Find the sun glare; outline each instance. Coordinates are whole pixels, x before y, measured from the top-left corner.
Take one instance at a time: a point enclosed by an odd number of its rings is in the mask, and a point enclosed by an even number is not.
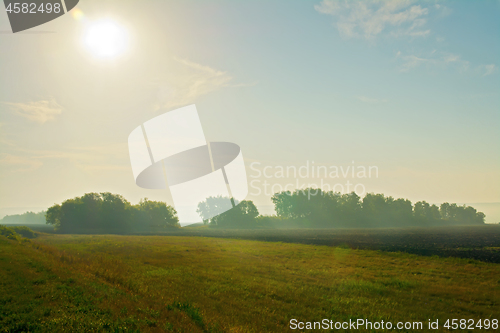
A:
[[[127,34],[126,30],[115,22],[108,20],[91,23],[85,32],[84,39],[85,44],[89,51],[94,55],[101,58],[113,58],[118,56],[126,50],[127,46]]]

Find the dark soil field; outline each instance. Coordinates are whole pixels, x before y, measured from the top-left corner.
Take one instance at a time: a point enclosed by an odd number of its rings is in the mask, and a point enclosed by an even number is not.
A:
[[[410,228],[346,229],[221,229],[202,227],[184,228],[166,233],[164,235],[195,236],[233,238],[264,241],[336,246],[354,249],[364,249],[397,252],[403,252],[420,255],[431,256],[467,258],[487,262],[500,263],[500,225],[485,225],[483,226],[446,227]]]

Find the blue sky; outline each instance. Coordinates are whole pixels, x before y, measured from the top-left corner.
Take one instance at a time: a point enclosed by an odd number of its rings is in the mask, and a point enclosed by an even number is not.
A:
[[[216,2],[174,1],[109,2],[83,1],[77,8],[83,16],[68,15],[31,30],[53,32],[36,34],[0,34],[0,183],[0,209],[10,212],[28,207],[44,207],[88,191],[110,191],[120,193],[136,203],[142,196],[165,201],[165,193],[135,187],[129,166],[126,138],[133,128],[160,113],[195,102],[208,140],[236,142],[240,145],[247,164],[298,166],[312,160],[318,165],[377,165],[380,171],[378,178],[362,180],[367,192],[380,192],[414,201],[474,203],[500,202],[500,125],[499,72],[500,38],[500,1],[220,1]],[[84,27],[103,17],[111,18],[126,28],[130,43],[127,53],[111,61],[94,58],[81,44]],[[267,197],[250,195],[260,207],[271,204]],[[9,31],[6,15],[0,14],[0,30]]]

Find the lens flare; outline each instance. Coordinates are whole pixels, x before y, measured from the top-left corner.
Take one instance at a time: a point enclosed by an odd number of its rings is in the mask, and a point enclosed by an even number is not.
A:
[[[85,17],[83,13],[80,9],[76,8],[74,8],[74,9],[70,11],[71,16],[76,20],[78,21],[82,21],[86,18]]]

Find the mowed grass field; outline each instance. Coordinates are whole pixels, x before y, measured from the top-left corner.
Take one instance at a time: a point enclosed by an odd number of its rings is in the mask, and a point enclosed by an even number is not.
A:
[[[74,332],[97,331],[122,332],[287,332],[292,318],[302,321],[319,321],[326,318],[338,321],[361,318],[396,322],[439,320],[441,326],[448,319],[500,319],[500,265],[467,259],[421,256],[405,253],[355,249],[341,247],[207,237],[84,235],[43,235],[33,240],[17,242],[0,236],[0,332]]]

